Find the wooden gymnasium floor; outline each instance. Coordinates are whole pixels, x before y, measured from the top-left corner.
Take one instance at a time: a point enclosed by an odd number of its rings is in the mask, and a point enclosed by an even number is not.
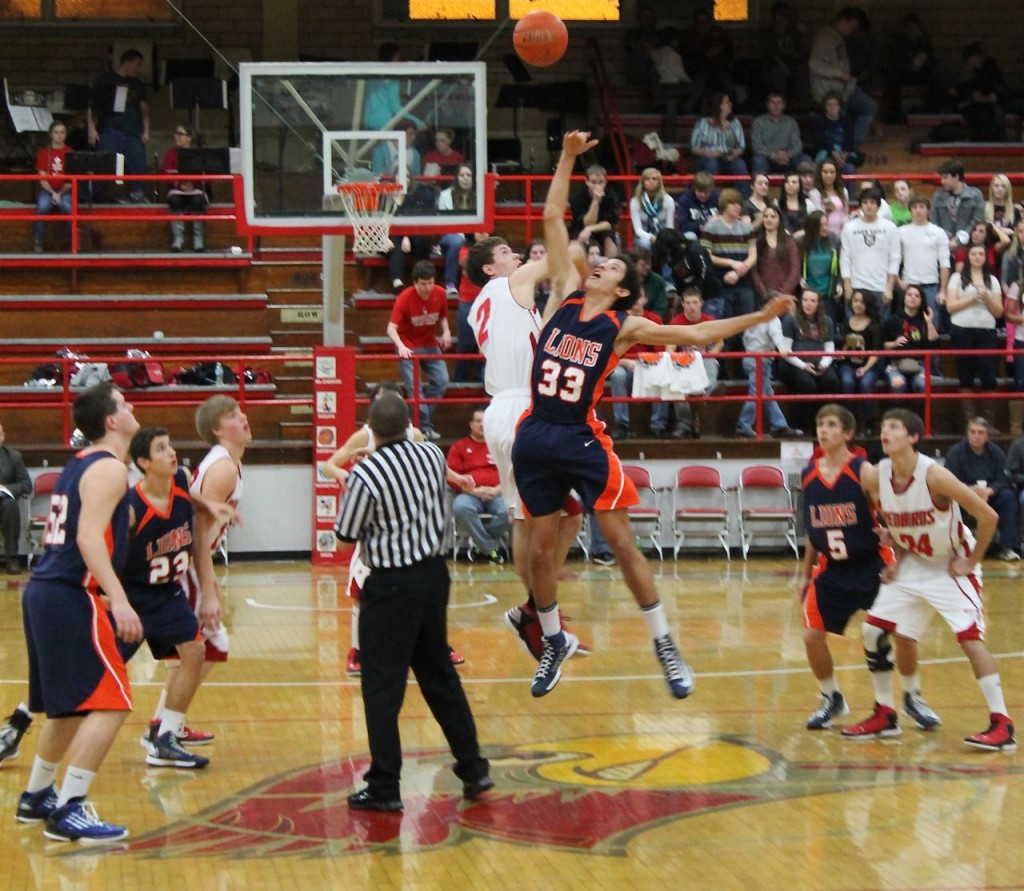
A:
[[[226,573],[233,641],[231,663],[216,670],[190,712],[190,722],[218,734],[204,773],[146,768],[138,740],[162,679],[162,669],[142,653],[130,668],[138,702],[93,788],[100,816],[126,823],[133,834],[122,850],[104,852],[45,841],[40,827],[18,825],[12,816],[34,752],[30,734],[19,757],[0,768],[0,887],[15,889],[237,888],[658,889],[963,889],[1024,887],[1024,756],[968,751],[960,739],[988,724],[982,699],[950,633],[935,621],[922,645],[924,691],[945,724],[929,735],[907,726],[896,741],[858,743],[803,728],[817,691],[805,665],[791,560],[765,557],[748,562],[698,558],[656,566],[672,625],[698,676],[695,696],[680,703],[669,697],[637,611],[626,596],[619,572],[576,562],[559,598],[595,654],[570,662],[558,689],[540,701],[528,694],[533,663],[501,621],[502,610],[521,598],[511,569],[459,565],[455,571],[450,640],[468,659],[461,672],[497,786],[487,802],[463,804],[440,734],[413,686],[401,721],[405,751],[404,816],[349,813],[344,800],[365,767],[367,750],[358,685],[344,676],[350,617],[340,578],[302,563],[234,564]],[[1011,711],[1024,716],[1024,632],[1020,565],[986,564],[991,650],[996,654]],[[0,587],[0,708],[5,714],[22,697],[25,662],[18,605],[21,580]],[[855,628],[844,639],[832,641],[842,686],[859,720],[873,702]]]

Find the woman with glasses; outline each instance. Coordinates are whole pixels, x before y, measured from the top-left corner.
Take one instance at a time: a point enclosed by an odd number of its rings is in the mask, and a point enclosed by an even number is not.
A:
[[[208,198],[202,184],[187,180],[171,181],[167,193],[168,208],[171,214],[206,214]],[[179,172],[179,150],[192,148],[195,131],[190,125],[180,124],[174,130],[175,145],[165,153],[162,170],[166,174],[175,174]],[[170,249],[174,252],[181,252],[184,247],[186,220],[173,220],[170,224],[172,239]],[[193,250],[199,252],[205,251],[205,223],[193,219],[192,226]]]

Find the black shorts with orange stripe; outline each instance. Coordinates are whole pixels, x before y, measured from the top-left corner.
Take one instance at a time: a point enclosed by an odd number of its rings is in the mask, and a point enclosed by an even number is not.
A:
[[[816,565],[809,584],[803,606],[803,621],[804,627],[842,635],[847,625],[856,612],[868,610],[876,599],[880,583],[880,574],[886,563],[879,553],[874,559],[869,558],[852,561],[830,561],[822,557]]]
[[[180,589],[177,595],[168,596],[162,592],[155,596],[135,595],[129,591],[129,600],[139,617],[143,627],[144,640],[155,659],[164,659],[176,654],[178,645],[200,639],[198,620],[184,592]],[[118,638],[118,647],[125,662],[129,661],[141,646],[143,641],[127,643]]]

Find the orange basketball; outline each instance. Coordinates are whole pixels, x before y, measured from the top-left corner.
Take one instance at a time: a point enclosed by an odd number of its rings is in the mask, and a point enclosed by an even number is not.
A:
[[[547,67],[559,62],[568,47],[568,33],[565,23],[555,14],[540,10],[536,10],[528,13],[518,22],[514,30],[513,41],[515,52],[526,63],[535,67]]]

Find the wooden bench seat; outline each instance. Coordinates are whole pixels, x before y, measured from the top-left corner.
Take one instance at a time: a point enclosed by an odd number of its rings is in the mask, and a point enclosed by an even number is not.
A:
[[[268,300],[266,293],[218,293],[214,294],[92,294],[57,295],[41,294],[0,295],[0,313],[25,310],[34,311],[66,310],[71,311],[116,310],[136,312],[151,310],[184,310],[192,312],[210,309],[249,310],[266,308]]]
[[[270,353],[272,339],[267,336],[225,337],[74,337],[50,337],[45,338],[0,338],[0,352],[6,355],[51,356],[64,347],[89,355],[92,361],[123,361],[125,349],[145,349],[153,355],[226,356]]]
[[[921,143],[918,149],[919,155],[927,157],[1024,157],[1024,142],[951,142],[949,143]]]

